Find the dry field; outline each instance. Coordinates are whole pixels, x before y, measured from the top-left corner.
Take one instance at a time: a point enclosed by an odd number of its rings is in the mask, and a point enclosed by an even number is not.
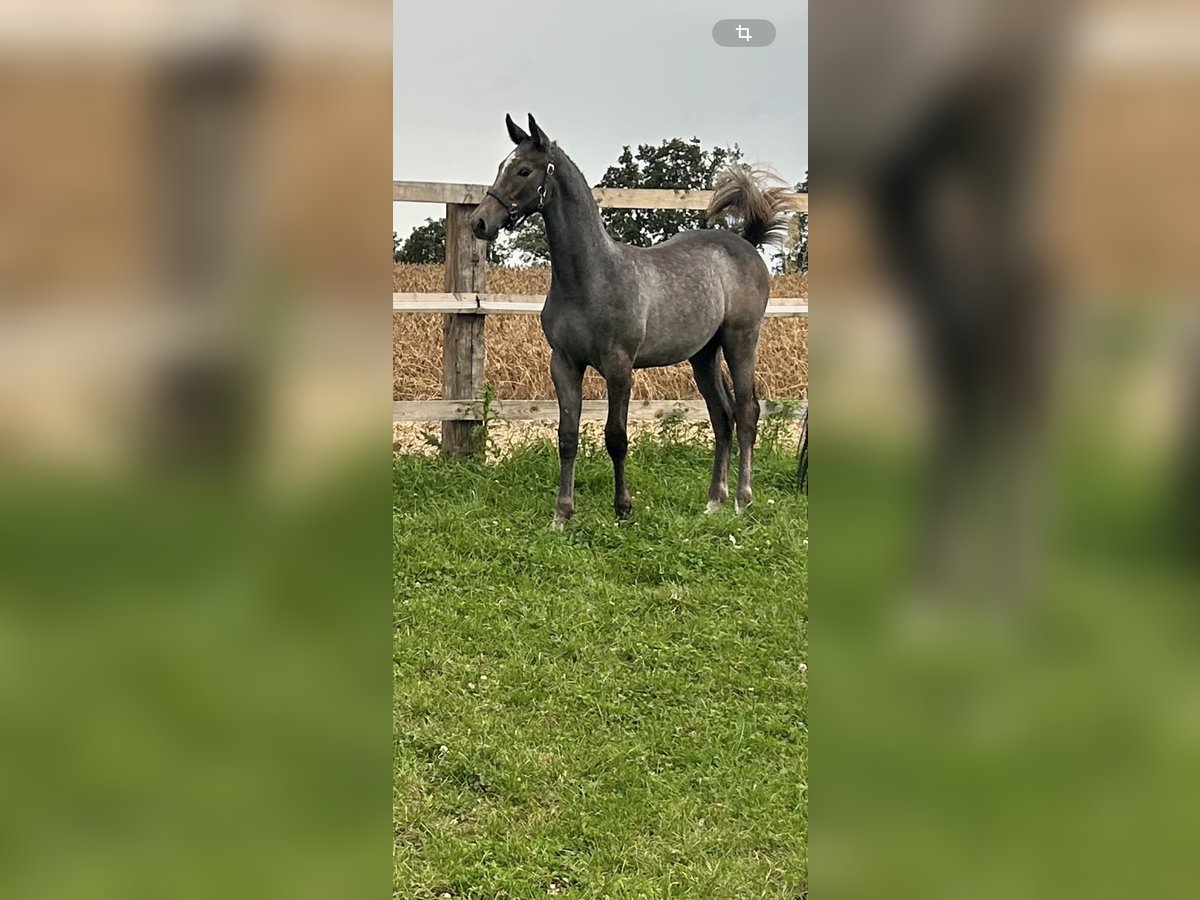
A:
[[[501,399],[546,399],[555,396],[549,375],[549,350],[536,315],[489,316],[487,326],[485,377]],[[395,401],[441,398],[442,320],[441,314],[406,314],[393,315],[393,392]],[[807,318],[768,318],[764,324],[759,352],[758,385],[760,396],[799,398],[807,395]],[[671,367],[637,371],[632,394],[637,399],[698,399],[688,363]],[[551,276],[548,267],[520,269],[488,267],[487,288],[500,293],[546,293]],[[439,292],[445,290],[442,265],[396,265],[393,274],[393,290],[405,292]],[[772,297],[807,297],[807,280],[805,275],[774,275]],[[603,399],[604,382],[590,370],[584,385],[586,399]]]

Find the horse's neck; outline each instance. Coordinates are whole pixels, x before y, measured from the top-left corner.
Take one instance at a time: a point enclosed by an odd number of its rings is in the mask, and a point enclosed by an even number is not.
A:
[[[577,166],[557,147],[553,156],[555,168],[553,194],[544,211],[546,233],[554,276],[567,286],[586,280],[596,272],[601,261],[607,258],[612,249],[612,242],[606,232],[590,187]]]

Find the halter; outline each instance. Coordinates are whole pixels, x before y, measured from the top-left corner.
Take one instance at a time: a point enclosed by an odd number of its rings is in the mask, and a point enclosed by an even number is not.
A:
[[[507,222],[503,227],[510,232],[514,231],[534,212],[541,211],[545,204],[548,181],[555,171],[554,162],[548,162],[543,179],[537,190],[538,202],[536,207],[528,212],[522,214],[515,201],[507,201],[496,191],[492,188],[487,188],[486,195],[495,198],[506,210],[508,214]]]

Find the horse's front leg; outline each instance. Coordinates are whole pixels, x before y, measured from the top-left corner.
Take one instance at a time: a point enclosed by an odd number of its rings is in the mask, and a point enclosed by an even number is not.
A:
[[[605,430],[605,446],[613,462],[615,487],[614,500],[614,510],[619,519],[629,518],[632,508],[632,500],[626,484],[625,465],[628,449],[627,423],[632,383],[632,362],[626,359],[619,359],[606,365],[604,373],[607,385],[608,401],[608,415]]]
[[[560,479],[553,526],[556,531],[562,531],[574,511],[574,470],[578,449],[584,368],[578,366],[558,351],[553,351],[551,358],[551,373],[559,405],[558,446],[560,462]]]

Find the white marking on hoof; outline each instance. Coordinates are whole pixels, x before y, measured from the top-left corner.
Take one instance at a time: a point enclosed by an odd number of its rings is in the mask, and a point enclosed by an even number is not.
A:
[[[752,501],[752,500],[744,502],[739,499],[735,501],[735,511],[738,515],[742,514]]]
[[[553,531],[558,532],[564,531],[567,519],[557,516],[555,516],[552,522],[551,527]]]
[[[718,510],[722,505],[721,501],[713,500],[709,500],[704,511],[706,515],[711,514]]]

